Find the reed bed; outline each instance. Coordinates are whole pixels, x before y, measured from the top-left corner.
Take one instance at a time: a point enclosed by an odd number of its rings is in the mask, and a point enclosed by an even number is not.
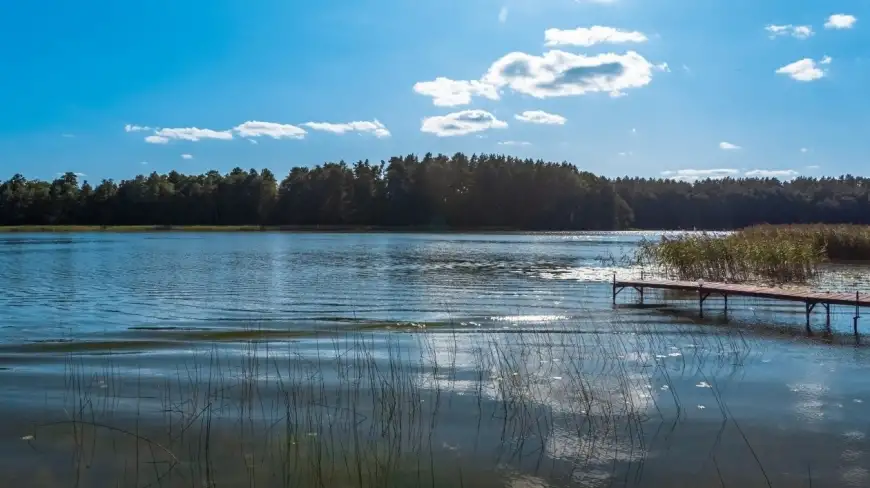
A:
[[[699,366],[699,357],[671,357],[675,339],[724,368],[735,368],[749,352],[749,343],[737,331],[729,336],[698,334],[692,329],[677,329],[676,336],[659,334],[638,324],[614,324],[612,330],[589,335],[541,329],[516,333],[438,332],[353,333],[305,344],[248,341],[233,353],[213,344],[178,364],[175,374],[155,376],[124,371],[109,358],[96,370],[85,361],[87,355],[68,356],[65,400],[54,408],[63,413],[35,424],[24,438],[33,450],[18,466],[23,474],[7,473],[15,486],[25,488],[65,486],[210,487],[419,487],[586,486],[632,485],[642,477],[650,437],[644,425],[655,415],[662,421],[686,416],[672,374]],[[720,401],[714,388],[710,408]],[[719,404],[723,419],[727,419],[726,406]],[[656,400],[652,389],[664,392]]]
[[[675,237],[664,237],[658,242],[643,242],[636,256],[637,261],[669,277],[684,280],[705,280],[719,282],[765,282],[777,284],[806,283],[816,277],[823,262],[842,261],[870,260],[870,227],[847,225],[814,225],[780,226],[765,225],[748,228],[729,234],[688,234]]]

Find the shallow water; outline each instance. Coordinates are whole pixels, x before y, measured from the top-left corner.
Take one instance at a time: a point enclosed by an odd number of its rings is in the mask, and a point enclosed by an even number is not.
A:
[[[692,298],[649,293],[642,308],[628,291],[612,307],[610,279],[640,273],[620,263],[648,233],[559,234],[126,234],[22,235],[0,237],[0,388],[3,398],[0,427],[0,472],[16,486],[552,486],[866,486],[870,481],[869,350],[847,344],[854,310],[834,308],[833,339],[803,337],[803,305],[732,299],[727,323],[712,300],[702,322]],[[863,268],[836,268],[814,285],[821,289],[865,289]],[[820,331],[825,319],[817,313],[813,324]]]

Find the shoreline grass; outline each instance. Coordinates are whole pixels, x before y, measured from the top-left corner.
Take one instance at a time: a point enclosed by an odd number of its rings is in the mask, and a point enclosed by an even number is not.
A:
[[[717,282],[771,282],[776,284],[805,283],[818,276],[820,265],[827,262],[862,261],[870,260],[870,227],[853,225],[793,225],[785,226],[763,225],[748,228],[727,235],[703,233],[666,237],[657,242],[649,241],[643,242],[634,259],[640,264],[653,267],[665,275],[683,280],[696,280],[701,279]]]
[[[0,226],[0,234],[25,233],[139,233],[166,232],[224,232],[228,233],[249,232],[341,232],[354,233],[377,232],[406,233],[422,232],[455,233],[475,232],[480,233],[523,233],[531,231],[507,227],[475,227],[467,228],[432,226],[368,226],[346,225],[301,225],[293,226],[227,225],[112,225],[108,226],[92,225],[19,225],[17,226]]]

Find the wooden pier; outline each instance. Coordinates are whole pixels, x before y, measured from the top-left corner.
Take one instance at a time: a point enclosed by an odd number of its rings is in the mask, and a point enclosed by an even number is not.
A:
[[[723,297],[724,301],[724,309],[727,318],[729,296],[736,296],[804,303],[806,313],[806,329],[808,334],[812,334],[810,323],[811,314],[819,304],[825,308],[827,325],[830,329],[831,306],[836,305],[854,307],[855,313],[853,321],[854,335],[858,338],[858,322],[861,307],[870,307],[870,295],[862,297],[860,293],[836,293],[804,291],[736,284],[661,280],[617,280],[614,275],[613,284],[613,304],[616,305],[617,295],[626,288],[633,288],[638,292],[640,303],[643,304],[645,289],[675,290],[697,294],[699,306],[700,317],[704,318],[704,303],[711,295]]]

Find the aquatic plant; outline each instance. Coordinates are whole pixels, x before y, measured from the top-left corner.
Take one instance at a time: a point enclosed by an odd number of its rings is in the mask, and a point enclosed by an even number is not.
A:
[[[167,487],[212,486],[351,487],[466,486],[484,487],[519,486],[510,480],[520,476],[544,480],[528,486],[595,486],[602,478],[640,479],[648,440],[643,431],[651,416],[682,415],[683,407],[672,374],[680,374],[677,364],[695,361],[674,352],[671,335],[657,333],[647,325],[615,321],[599,334],[579,334],[556,330],[487,331],[454,329],[333,334],[299,342],[252,341],[201,345],[192,356],[179,360],[175,374],[155,376],[122,369],[110,355],[96,369],[86,351],[68,355],[66,387],[68,396],[55,415],[22,434],[34,449],[24,472],[42,471],[54,459],[73,459],[52,467],[54,482],[23,480],[15,486],[156,486]],[[677,326],[678,341],[731,369],[748,351],[747,341],[736,330],[713,336]],[[459,430],[444,423],[464,419]],[[714,388],[710,408],[720,401]],[[675,362],[675,368],[662,367],[665,361]],[[662,391],[657,401],[652,388]]]

